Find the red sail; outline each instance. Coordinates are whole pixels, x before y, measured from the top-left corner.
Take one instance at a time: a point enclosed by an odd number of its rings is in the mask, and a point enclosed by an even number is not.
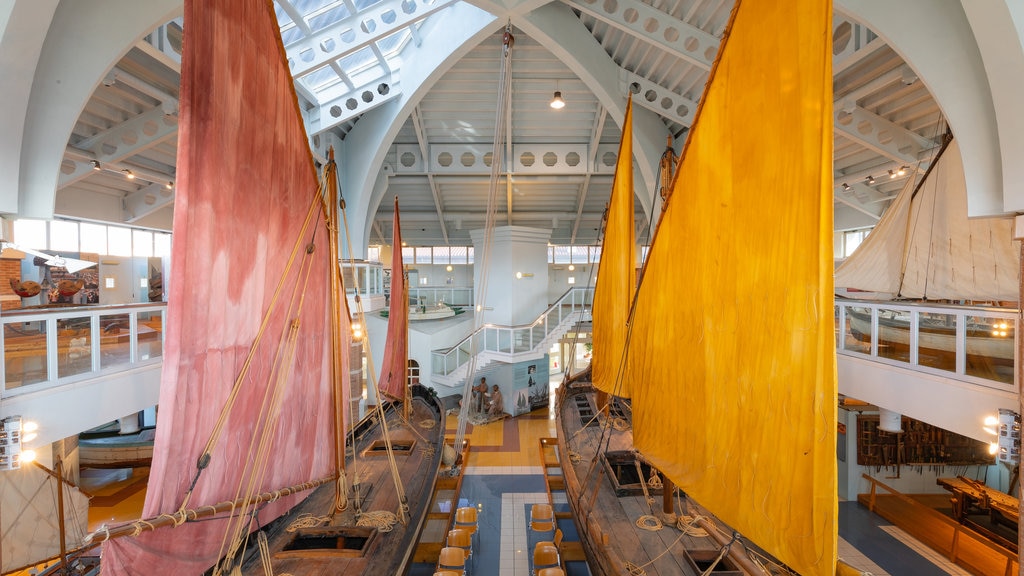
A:
[[[212,435],[237,379],[241,382],[217,443],[212,444],[210,464],[199,476],[187,502],[190,509],[236,499],[241,482],[252,479],[257,491],[271,491],[335,473],[333,396],[331,388],[331,348],[330,288],[332,264],[322,202],[317,199],[317,180],[271,2],[250,0],[185,1],[186,36],[181,79],[181,111],[171,279],[156,443],[144,517],[177,512],[197,475],[197,463]],[[103,575],[201,574],[221,556],[228,521],[221,515],[201,522],[193,522],[104,543]],[[258,521],[266,524],[306,496],[306,492],[270,503],[259,510]],[[265,432],[270,464],[262,473],[252,474],[250,446]],[[287,379],[287,383],[269,423],[260,416],[269,388]]]
[[[408,291],[403,265],[398,199],[396,196],[394,209],[390,304],[387,340],[383,356],[379,386],[382,394],[391,399],[402,400],[405,395],[406,384],[408,325],[409,306]]]

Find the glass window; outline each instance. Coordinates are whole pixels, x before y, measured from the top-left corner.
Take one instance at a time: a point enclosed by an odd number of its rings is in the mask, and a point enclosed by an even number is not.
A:
[[[107,254],[107,226],[98,224],[86,223],[80,223],[80,250],[84,252],[100,254]]]
[[[403,264],[415,264],[415,249],[411,247],[402,247],[402,260]]]
[[[571,263],[579,263],[581,264],[588,263],[588,246],[571,246]]]
[[[433,247],[433,264],[450,264],[451,251],[450,247],[445,246],[443,247]]]
[[[133,256],[142,257],[149,257],[153,256],[153,233],[148,231],[140,230],[132,230],[132,246]]]
[[[467,263],[469,264],[473,264],[474,262],[474,249],[472,246],[468,247],[467,258]]]
[[[429,247],[419,247],[415,249],[415,264],[432,264],[432,249]]]
[[[600,258],[602,247],[600,246],[591,246],[589,251],[590,259],[590,263],[595,264],[600,263]]]
[[[171,234],[154,233],[154,256],[159,257],[169,257],[171,254]]]
[[[380,254],[381,250],[380,246],[370,246],[367,250],[367,260],[373,262],[380,262]]]
[[[56,251],[79,252],[79,239],[78,222],[73,222],[56,220],[50,222],[50,238],[49,249]]]
[[[114,256],[119,256],[128,257],[132,256],[132,239],[131,230],[127,228],[108,227],[108,254]]]
[[[40,220],[33,220],[19,219],[14,221],[13,230],[14,238],[17,243],[28,248],[44,249],[48,248],[47,241],[47,230],[46,221]]]
[[[553,246],[554,260],[554,264],[567,264],[571,263],[570,259],[571,251],[569,246]]]
[[[870,231],[868,228],[864,230],[860,230],[845,232],[844,235],[844,257],[849,257],[859,246],[868,235]]]
[[[449,248],[450,259],[450,263],[455,264],[466,264],[468,261],[468,255],[471,248],[464,246],[454,246]]]

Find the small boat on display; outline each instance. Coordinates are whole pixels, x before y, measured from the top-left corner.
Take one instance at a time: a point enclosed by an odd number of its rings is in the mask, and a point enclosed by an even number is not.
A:
[[[1012,366],[1014,361],[1014,335],[1007,321],[992,317],[989,322],[972,322],[965,325],[966,351],[969,358],[984,358],[998,363]],[[958,329],[956,323],[948,321],[946,313],[937,316],[920,319],[917,326],[917,346],[920,354],[935,356],[955,354]],[[878,346],[891,347],[893,351],[903,353],[909,350],[911,339],[910,314],[884,310],[878,315]],[[851,306],[846,309],[846,318],[851,335],[859,341],[870,343],[872,339],[872,316],[869,310]]]
[[[410,307],[409,312],[409,320],[415,321],[422,320],[429,320],[446,318],[451,317],[456,315],[456,310],[441,301],[430,306],[423,305]]]

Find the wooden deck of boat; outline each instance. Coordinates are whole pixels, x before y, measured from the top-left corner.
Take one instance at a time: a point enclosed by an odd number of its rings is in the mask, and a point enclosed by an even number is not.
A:
[[[648,576],[698,576],[702,571],[693,564],[688,556],[704,561],[716,557],[720,548],[713,538],[688,536],[672,525],[653,531],[638,527],[637,520],[652,512],[643,495],[617,496],[600,457],[605,451],[632,450],[632,430],[603,430],[596,420],[584,425],[597,411],[593,392],[570,392],[564,395],[559,411],[560,423],[558,443],[567,496],[574,513],[592,573],[596,576],[607,576],[630,573],[626,563],[641,567]],[[744,574],[736,568],[721,570],[732,565],[725,558],[715,570],[715,574]],[[654,506],[656,513],[661,507],[661,496],[658,490]],[[564,456],[571,452],[581,455],[579,460],[574,462]],[[586,401],[575,401],[573,395],[581,395]],[[590,412],[581,416],[580,405]],[[602,439],[603,432],[610,432],[610,437]]]
[[[266,530],[274,573],[298,576],[359,575],[402,575],[412,558],[438,476],[444,431],[439,406],[430,407],[423,399],[415,398],[412,403],[413,412],[409,420],[415,432],[392,411],[388,416],[388,426],[394,444],[414,442],[411,450],[394,453],[409,507],[409,520],[406,525],[396,524],[391,531],[381,532],[375,529],[365,531],[367,538],[363,546],[361,537],[347,538],[348,542],[339,541],[333,549],[319,548],[304,551],[302,558],[282,558],[276,556],[296,538],[296,533],[286,531],[295,519],[304,513],[316,517],[330,515],[333,506],[334,486],[329,484],[320,487],[287,515],[269,525]],[[382,438],[379,425],[356,439],[358,458],[357,468],[353,468],[351,457],[347,458],[349,491],[349,504],[346,510],[336,515],[325,528],[356,528],[356,509],[352,481],[358,475],[361,481],[362,511],[398,511],[399,501],[386,454],[363,456],[363,451]],[[263,576],[264,571],[254,543],[243,566],[243,575]],[[418,424],[425,421],[435,422],[435,428],[423,428]],[[425,444],[429,444],[434,450],[425,452]]]

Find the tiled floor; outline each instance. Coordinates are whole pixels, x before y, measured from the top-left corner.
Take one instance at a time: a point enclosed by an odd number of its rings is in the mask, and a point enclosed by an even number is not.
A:
[[[480,530],[475,552],[470,564],[470,574],[488,576],[528,576],[530,572],[530,541],[526,528],[530,505],[547,500],[537,439],[557,435],[552,411],[542,409],[516,419],[508,418],[488,424],[468,427],[467,432],[472,447],[459,504],[478,507]],[[966,573],[893,526],[854,502],[840,502],[839,556],[848,563],[875,576],[895,576],[962,575]],[[143,502],[148,471],[144,469],[135,472],[85,470],[82,475],[83,488],[94,495],[89,516],[89,529],[94,530],[102,524],[137,518]],[[584,563],[574,563],[568,567],[570,576],[590,575]],[[409,572],[411,576],[431,575],[434,566],[419,565]],[[560,524],[569,541],[577,538],[571,522]],[[447,422],[448,434],[454,435],[458,422],[450,415]]]

